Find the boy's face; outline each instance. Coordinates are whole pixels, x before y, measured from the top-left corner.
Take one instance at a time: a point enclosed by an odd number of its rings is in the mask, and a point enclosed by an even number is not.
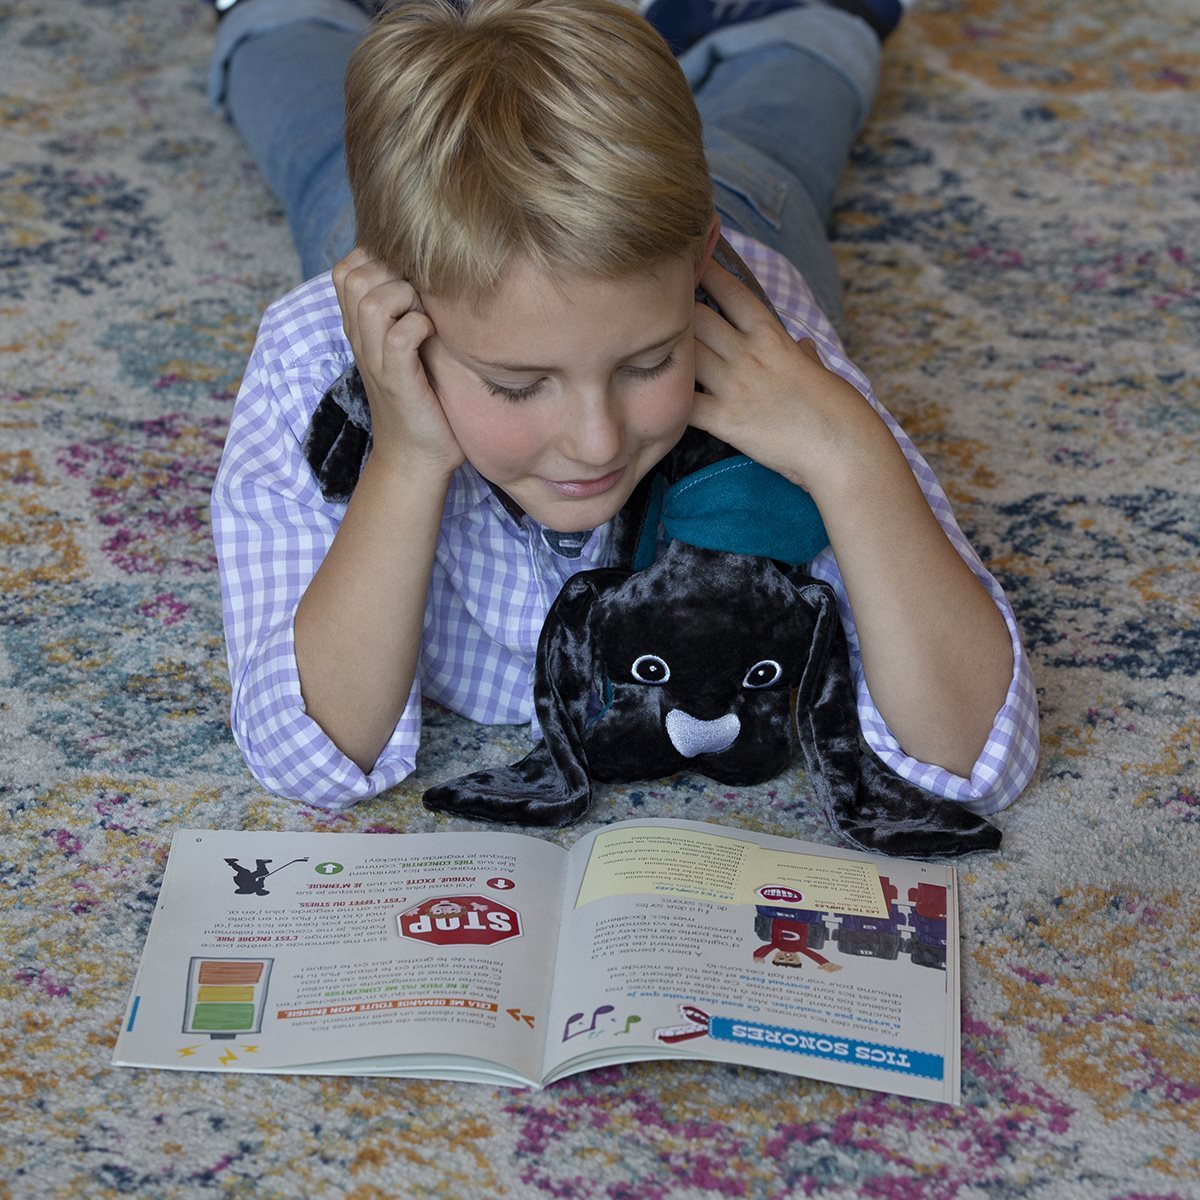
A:
[[[615,516],[647,471],[673,447],[690,420],[694,398],[693,313],[697,272],[690,261],[671,258],[657,264],[653,272],[612,281],[584,277],[550,278],[521,262],[482,306],[469,299],[450,302],[426,295],[423,304],[437,331],[422,347],[422,360],[463,453],[483,476],[504,491],[538,522],[563,533],[593,528]]]

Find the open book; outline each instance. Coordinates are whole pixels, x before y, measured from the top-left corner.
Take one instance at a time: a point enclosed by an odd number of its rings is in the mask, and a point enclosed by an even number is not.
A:
[[[959,996],[956,876],[951,865],[908,862],[693,822],[660,819],[617,823],[582,837],[569,851],[540,838],[504,832],[365,834],[190,830],[177,832],[114,1057],[117,1065],[182,1069],[441,1078],[536,1088],[590,1068],[638,1060],[682,1058],[735,1063],[943,1102],[959,1103]]]

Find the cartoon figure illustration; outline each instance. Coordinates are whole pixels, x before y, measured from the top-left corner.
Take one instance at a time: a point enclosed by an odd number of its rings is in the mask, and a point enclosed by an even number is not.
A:
[[[234,870],[235,894],[244,895],[265,895],[269,894],[263,883],[266,877],[270,874],[269,867],[270,860],[259,859],[256,863],[256,867],[253,871],[241,865],[236,858],[225,858],[226,863]]]
[[[256,867],[252,870],[241,865],[237,858],[225,858],[225,862],[234,870],[235,895],[249,895],[266,896],[270,893],[263,884],[266,878],[297,862],[307,862],[309,858],[305,857],[292,860],[273,871],[269,869],[270,859],[256,859]]]
[[[694,1005],[688,1004],[680,1004],[679,1011],[686,1024],[655,1029],[655,1039],[667,1045],[672,1045],[709,1035],[710,1017],[708,1013]]]
[[[817,952],[810,943],[811,930],[818,929],[818,945],[824,942],[824,922],[811,922],[800,918],[806,915],[803,910],[790,910],[768,909],[765,930],[762,926],[763,911],[760,907],[755,930],[767,943],[754,951],[754,959],[759,960],[776,951],[770,962],[776,966],[799,968],[803,966],[803,957],[816,963],[821,971],[838,972],[842,968]]]

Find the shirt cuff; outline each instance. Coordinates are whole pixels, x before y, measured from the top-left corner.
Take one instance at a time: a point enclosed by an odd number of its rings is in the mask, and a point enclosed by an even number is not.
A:
[[[415,681],[402,716],[369,775],[343,753],[305,710],[296,663],[292,622],[267,636],[234,691],[230,720],[234,737],[253,775],[272,793],[338,813],[397,784],[413,772],[420,736],[420,689]]]
[[[1009,806],[1027,786],[1037,766],[1040,744],[1036,690],[1013,614],[997,582],[987,572],[976,567],[975,572],[998,606],[1008,628],[1013,657],[1013,670],[1006,696],[998,711],[985,744],[968,777],[959,776],[938,765],[926,763],[905,754],[870,697],[856,644],[852,653],[860,722],[867,745],[896,774],[928,792],[959,803],[980,815],[991,815]]]

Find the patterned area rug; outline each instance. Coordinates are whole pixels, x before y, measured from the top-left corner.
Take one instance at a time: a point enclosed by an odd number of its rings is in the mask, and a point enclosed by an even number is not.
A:
[[[963,867],[964,1106],[954,1109],[725,1067],[617,1067],[529,1095],[466,1085],[134,1072],[107,1065],[174,829],[183,826],[391,831],[437,828],[418,800],[427,783],[522,750],[523,730],[484,730],[432,709],[421,777],[336,821],[270,797],[250,780],[229,737],[220,612],[205,505],[233,396],[261,308],[297,280],[283,220],[232,131],[207,112],[202,94],[212,15],[198,0],[8,0],[0,5],[0,355],[0,782],[4,806],[0,1197],[13,1198],[551,1197],[578,1200],[808,1196],[894,1200],[1186,1200],[1200,1196],[1200,639],[1200,275],[1199,271],[1200,15],[1194,1],[924,0],[890,44],[884,92],[845,182],[837,217],[838,251],[849,283],[849,346],[947,483],[961,520],[1016,602],[1044,705],[1044,757],[1034,786],[1002,819],[1005,848]],[[799,771],[756,789],[730,790],[693,778],[600,790],[592,820],[672,814],[826,841]]]

